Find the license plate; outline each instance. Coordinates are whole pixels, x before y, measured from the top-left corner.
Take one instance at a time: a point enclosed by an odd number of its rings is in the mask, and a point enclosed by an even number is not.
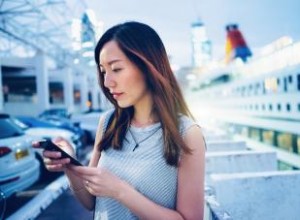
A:
[[[23,158],[29,155],[29,151],[27,149],[23,150],[19,149],[20,150],[17,150],[15,154],[15,158],[18,160]]]

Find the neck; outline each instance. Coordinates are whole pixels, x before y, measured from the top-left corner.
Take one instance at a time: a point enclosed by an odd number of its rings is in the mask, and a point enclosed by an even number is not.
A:
[[[155,121],[153,118],[149,117],[148,120],[145,120],[141,121],[140,119],[140,121],[134,118],[133,118],[131,123],[133,123],[131,124],[137,127],[143,127],[153,124]]]
[[[138,127],[142,127],[150,125],[156,122],[157,122],[157,117],[155,113],[154,113],[152,109],[153,103],[151,102],[146,102],[148,103],[144,103],[144,105],[140,106],[134,106],[134,114],[131,122],[134,126]]]
[[[142,127],[150,125],[156,122],[157,122],[157,118],[156,114],[151,111],[145,112],[137,112],[135,111],[134,115],[131,122],[134,126],[138,127]]]

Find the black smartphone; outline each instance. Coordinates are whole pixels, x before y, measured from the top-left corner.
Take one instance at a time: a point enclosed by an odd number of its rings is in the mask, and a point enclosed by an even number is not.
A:
[[[51,151],[56,151],[61,152],[61,158],[69,158],[71,163],[72,164],[78,166],[83,166],[78,160],[71,156],[55,144],[50,140],[41,140],[43,141],[39,141],[39,143],[40,147],[46,150]]]

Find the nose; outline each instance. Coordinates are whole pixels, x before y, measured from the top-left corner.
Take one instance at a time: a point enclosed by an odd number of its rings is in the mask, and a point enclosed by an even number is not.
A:
[[[111,88],[116,86],[116,83],[112,74],[107,72],[104,77],[104,86],[107,88]]]

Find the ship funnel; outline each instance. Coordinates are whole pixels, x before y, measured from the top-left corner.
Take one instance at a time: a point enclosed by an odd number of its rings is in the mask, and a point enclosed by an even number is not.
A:
[[[245,62],[246,62],[248,58],[252,56],[252,54],[242,34],[239,30],[237,24],[230,24],[226,26],[227,37],[226,42],[226,62],[228,63],[233,60],[237,58],[239,58]]]

